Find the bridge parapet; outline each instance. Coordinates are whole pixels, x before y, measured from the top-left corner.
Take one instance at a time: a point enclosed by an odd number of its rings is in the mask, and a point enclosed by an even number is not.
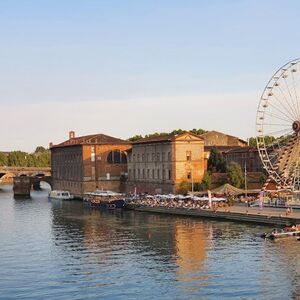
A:
[[[49,167],[37,168],[39,167],[14,167],[0,166],[0,174],[5,174],[7,173],[14,174],[14,176],[26,175],[31,176],[39,174],[44,174],[44,176],[51,176],[51,168]]]

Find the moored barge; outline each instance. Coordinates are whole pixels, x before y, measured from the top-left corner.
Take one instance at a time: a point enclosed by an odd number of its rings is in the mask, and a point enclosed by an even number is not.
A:
[[[117,209],[121,209],[125,207],[125,202],[124,198],[122,194],[111,191],[100,190],[96,190],[95,192],[86,193],[84,197],[84,201],[88,206],[96,208],[107,209],[112,210]]]

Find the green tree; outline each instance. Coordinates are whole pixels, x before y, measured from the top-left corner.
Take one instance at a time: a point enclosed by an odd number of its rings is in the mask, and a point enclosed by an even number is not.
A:
[[[141,135],[136,135],[128,139],[128,141],[133,142],[134,142],[143,138],[143,136]]]
[[[264,139],[266,145],[269,145],[275,142],[273,141],[276,141],[276,138],[273,136],[265,136]],[[258,146],[257,145],[256,137],[250,137],[248,140],[249,146],[254,147]]]
[[[12,166],[25,167],[27,166],[27,154],[26,152],[18,151],[13,151],[8,154],[8,166]]]
[[[51,154],[49,150],[45,150],[47,151],[41,153],[35,154],[35,158],[34,156],[35,162],[35,166],[38,167],[49,167],[51,164]]]
[[[211,175],[209,172],[205,172],[203,179],[201,183],[200,188],[202,191],[210,189],[211,187],[212,180]]]
[[[0,152],[0,166],[6,166],[8,164],[8,160],[7,155],[2,152]]]
[[[239,164],[235,162],[230,162],[227,168],[227,174],[228,182],[232,185],[238,188],[244,188],[244,174]]]
[[[176,191],[180,194],[187,195],[190,190],[191,192],[191,183],[187,181],[182,181],[179,186],[178,190]]]
[[[211,150],[210,155],[208,161],[208,170],[211,172],[218,172],[225,173],[226,171],[226,163],[224,158],[221,152],[215,147],[214,146]]]
[[[207,131],[204,130],[200,128],[201,129],[195,129],[195,128],[189,131],[194,134],[199,135],[206,133]]]
[[[263,185],[265,183],[267,178],[265,174],[263,173],[262,173],[259,178],[259,183]]]
[[[47,151],[43,146],[40,146],[36,147],[35,153],[42,153]]]

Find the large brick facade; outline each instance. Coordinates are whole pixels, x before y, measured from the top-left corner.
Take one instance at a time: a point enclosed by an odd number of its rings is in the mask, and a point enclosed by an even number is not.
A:
[[[53,189],[67,190],[76,196],[81,197],[84,193],[92,191],[96,189],[107,189],[115,191],[125,191],[125,186],[124,182],[127,175],[127,151],[132,147],[128,142],[101,134],[86,136],[75,138],[74,133],[70,132],[69,140],[58,145],[51,147],[51,157],[53,184]]]
[[[201,182],[205,170],[204,147],[203,139],[193,134],[185,133],[184,134],[172,136],[170,135],[157,137],[157,138],[144,139],[133,143],[132,149],[129,153],[128,158],[128,190],[132,192],[135,190],[138,192],[159,193],[175,193],[182,181],[186,181]]]

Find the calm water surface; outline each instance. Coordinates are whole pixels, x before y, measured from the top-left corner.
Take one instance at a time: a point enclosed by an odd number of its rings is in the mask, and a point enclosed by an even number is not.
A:
[[[64,202],[48,202],[47,192],[32,192],[32,200],[14,200],[10,187],[1,187],[0,192],[0,299],[300,299],[300,243],[293,238],[275,242],[263,240],[256,236],[261,232],[271,229],[262,226],[212,221],[193,218],[176,217],[127,211],[121,212],[102,212],[85,208],[80,201]]]

